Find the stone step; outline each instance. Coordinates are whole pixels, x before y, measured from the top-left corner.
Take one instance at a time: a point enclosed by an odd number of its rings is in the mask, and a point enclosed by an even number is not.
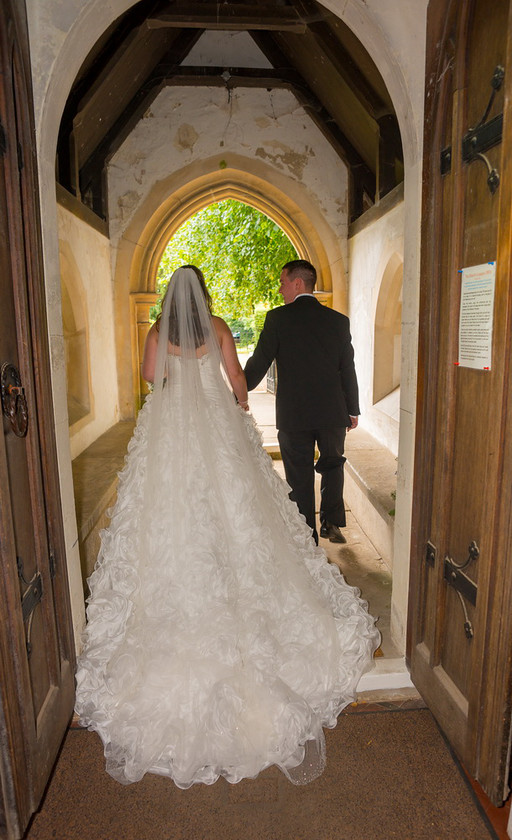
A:
[[[394,540],[394,516],[396,485],[397,460],[393,453],[362,428],[358,427],[347,435],[345,449],[347,461],[345,467],[345,500],[368,537],[381,554],[383,559],[391,570],[393,564]]]

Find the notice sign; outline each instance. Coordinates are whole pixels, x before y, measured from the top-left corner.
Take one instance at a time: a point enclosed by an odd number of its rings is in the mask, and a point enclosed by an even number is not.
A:
[[[461,293],[459,327],[459,356],[458,365],[476,369],[491,370],[491,364],[494,298],[496,262],[479,265],[461,269]]]

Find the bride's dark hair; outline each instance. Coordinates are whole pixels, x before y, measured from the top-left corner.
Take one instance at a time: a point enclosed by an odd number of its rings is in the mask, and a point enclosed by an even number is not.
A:
[[[179,321],[179,314],[177,310],[177,296],[173,294],[169,316],[169,342],[175,346],[180,346]],[[194,341],[196,348],[201,346],[205,343],[207,336],[201,323],[196,302],[191,294],[189,299],[191,310],[194,335]],[[193,265],[185,265],[180,267],[182,269],[191,269],[195,274],[199,282],[201,290],[204,296],[205,302],[209,313],[212,314],[212,300],[207,288],[204,277],[200,269]],[[162,302],[162,306],[168,293],[172,294],[173,290],[170,281]],[[161,315],[159,315],[156,322],[157,331],[159,331]]]

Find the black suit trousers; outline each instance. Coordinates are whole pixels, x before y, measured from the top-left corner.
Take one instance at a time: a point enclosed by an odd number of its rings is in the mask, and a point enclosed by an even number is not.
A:
[[[314,470],[321,475],[321,489],[320,520],[342,527],[346,526],[346,521],[343,497],[344,478],[343,473],[346,427],[341,428],[294,431],[278,430],[278,437],[287,481],[291,488],[290,499],[296,502],[300,511],[313,531],[315,539],[318,542],[315,513],[315,483]],[[318,447],[319,457],[315,465],[315,443]]]

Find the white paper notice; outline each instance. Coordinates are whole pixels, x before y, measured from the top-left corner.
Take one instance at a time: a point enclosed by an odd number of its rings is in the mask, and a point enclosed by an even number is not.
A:
[[[458,365],[466,367],[487,370],[491,368],[494,297],[496,262],[461,269],[461,294],[459,328],[459,356]]]

